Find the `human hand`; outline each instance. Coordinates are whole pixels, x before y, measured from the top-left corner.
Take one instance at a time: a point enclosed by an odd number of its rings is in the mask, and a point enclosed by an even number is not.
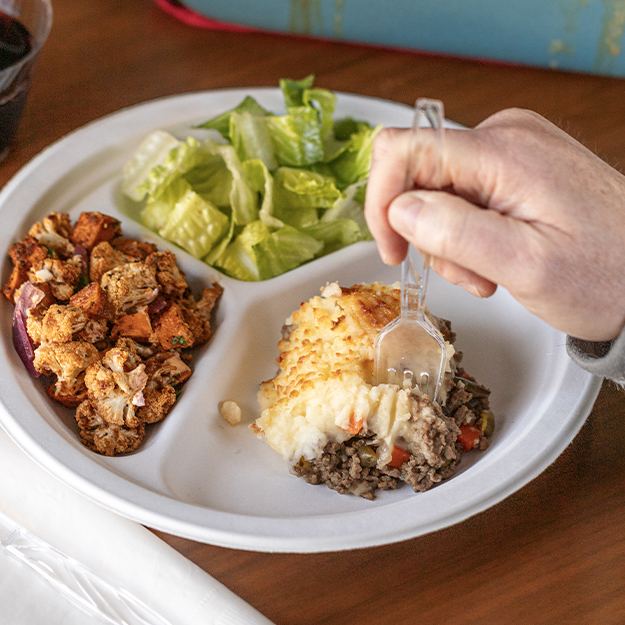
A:
[[[433,268],[446,279],[481,297],[492,296],[499,284],[507,289],[522,305],[553,326],[573,336],[594,341],[611,340],[619,334],[625,322],[625,177],[560,129],[536,113],[511,108],[491,116],[472,130],[446,130],[441,152],[430,129],[420,129],[416,162],[421,164],[414,176],[415,190],[405,191],[405,176],[410,130],[384,129],[375,141],[365,207],[367,221],[385,263],[397,264],[404,258],[408,241],[433,258]],[[440,189],[432,190],[438,162]]]

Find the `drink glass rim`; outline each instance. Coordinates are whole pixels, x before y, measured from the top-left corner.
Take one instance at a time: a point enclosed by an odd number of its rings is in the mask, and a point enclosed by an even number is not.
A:
[[[29,62],[38,54],[49,35],[51,29],[53,18],[52,4],[50,0],[34,0],[41,5],[44,11],[44,17],[43,28],[38,34],[38,36],[33,36],[33,42],[30,51],[23,57],[16,62],[5,68],[0,71],[0,76],[4,75],[8,72],[13,72],[17,68],[22,66]],[[4,0],[0,0],[0,11],[7,11],[10,9],[5,5],[7,4]],[[10,15],[18,19],[19,15],[8,13]]]

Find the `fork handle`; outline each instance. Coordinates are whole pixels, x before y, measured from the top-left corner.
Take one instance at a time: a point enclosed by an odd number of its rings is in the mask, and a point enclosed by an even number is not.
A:
[[[426,264],[424,257],[423,272],[420,274],[415,270],[418,265],[417,251],[413,246],[409,245],[406,256],[402,262],[401,269],[401,318],[417,318],[423,314],[425,290],[424,290],[429,272],[429,265]]]
[[[406,174],[406,189],[412,189],[414,184],[414,177],[418,164],[416,160],[418,152],[417,143],[420,127],[424,126],[432,128],[435,136],[436,150],[434,154],[434,174],[433,178],[434,188],[441,188],[442,168],[444,128],[444,108],[441,101],[427,98],[418,98],[415,104],[415,111],[410,140]],[[431,263],[431,255],[423,254],[422,270],[420,274],[416,273],[417,261],[417,251],[409,244],[407,255],[402,263],[401,280],[401,316],[413,318],[424,317],[425,300],[429,279]]]

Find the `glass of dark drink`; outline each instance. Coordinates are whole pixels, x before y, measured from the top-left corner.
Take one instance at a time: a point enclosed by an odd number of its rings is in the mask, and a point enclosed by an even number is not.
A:
[[[13,141],[24,106],[29,88],[33,66],[37,56],[49,33],[52,20],[51,0],[0,0],[0,161],[5,158]]]

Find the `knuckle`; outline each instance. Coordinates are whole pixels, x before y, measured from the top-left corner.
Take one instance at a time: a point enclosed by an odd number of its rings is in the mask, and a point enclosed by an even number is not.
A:
[[[530,110],[517,108],[510,108],[497,112],[489,117],[477,126],[477,132],[488,147],[487,151],[489,155],[496,154],[510,162],[515,162],[510,157],[509,148],[514,146],[519,153],[526,153],[522,151],[533,150],[539,147],[540,143],[549,140],[552,133],[550,122],[538,114]]]
[[[488,117],[477,126],[480,127],[507,126],[524,126],[544,120],[542,116],[531,110],[518,107],[511,107],[496,112]]]

